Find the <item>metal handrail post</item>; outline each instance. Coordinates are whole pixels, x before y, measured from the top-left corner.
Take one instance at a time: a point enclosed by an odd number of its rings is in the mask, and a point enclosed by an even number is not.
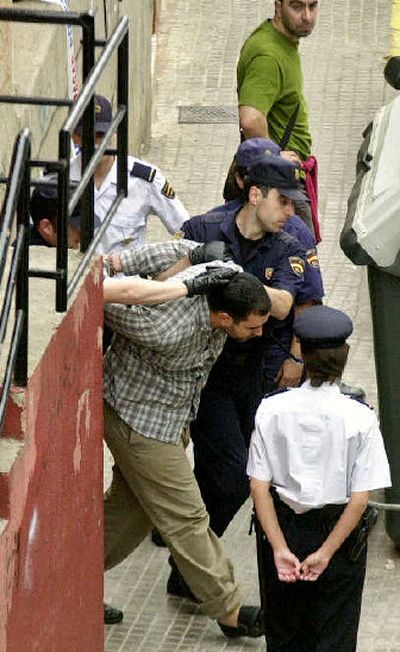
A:
[[[125,114],[118,127],[117,134],[117,148],[118,152],[117,165],[117,190],[119,193],[122,189],[125,198],[128,193],[128,154],[129,104],[129,32],[127,32],[118,48],[118,84],[117,95],[118,109],[121,105],[125,106]]]
[[[69,193],[69,167],[71,152],[71,141],[69,133],[62,130],[59,133],[59,157],[63,163],[63,169],[58,172],[58,202],[57,225],[56,269],[59,275],[56,280],[56,312],[64,312],[67,308],[67,288],[68,266],[68,231],[69,213],[68,209]]]
[[[31,152],[31,135],[28,130],[24,130],[22,137],[27,140],[25,166],[21,188],[17,208],[17,232],[24,231],[23,240],[21,247],[21,256],[17,275],[15,304],[16,324],[21,318],[21,327],[18,345],[16,353],[14,375],[14,382],[18,385],[22,387],[26,386],[28,373],[28,337],[29,315],[29,280],[28,276],[29,264],[29,238],[30,220],[29,215],[31,171],[29,163]]]
[[[81,253],[86,251],[93,237],[94,229],[94,183],[92,178],[86,186],[82,195],[80,203],[81,236],[80,247]],[[82,170],[86,168],[94,153],[95,149],[95,135],[94,137],[95,111],[94,96],[92,96],[84,112],[82,122],[82,146],[81,150],[82,162]],[[83,83],[86,81],[94,67],[95,63],[95,28],[94,15],[90,14],[86,14],[83,18],[82,24],[83,30]]]

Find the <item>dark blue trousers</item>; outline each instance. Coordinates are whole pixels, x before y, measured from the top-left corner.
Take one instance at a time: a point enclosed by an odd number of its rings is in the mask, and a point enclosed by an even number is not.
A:
[[[258,526],[258,556],[261,602],[265,617],[267,647],[269,652],[356,652],[358,627],[366,564],[366,547],[355,562],[351,560],[349,553],[358,530],[354,531],[332,558],[327,568],[315,582],[298,581],[292,584],[285,583],[278,579],[271,547],[263,533],[260,540],[260,526]],[[317,550],[333,528],[343,509],[336,506],[329,506],[297,515],[275,496],[274,501],[280,526],[291,551],[301,560]]]
[[[244,359],[242,364],[233,364],[222,355],[213,368],[207,383],[202,392],[198,415],[191,427],[191,436],[194,447],[195,473],[210,519],[210,527],[220,537],[249,495],[249,483],[246,472],[249,442],[254,425],[255,414],[263,394],[261,357],[258,361]]]

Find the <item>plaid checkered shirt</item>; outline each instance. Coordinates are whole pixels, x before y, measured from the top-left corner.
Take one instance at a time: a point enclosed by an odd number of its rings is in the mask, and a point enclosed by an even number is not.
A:
[[[195,416],[199,404],[200,392],[206,381],[209,371],[222,349],[226,335],[221,331],[211,329],[209,308],[204,295],[150,306],[127,306],[116,304],[106,305],[105,312],[106,324],[116,332],[105,359],[104,398],[131,428],[144,436],[171,443],[178,443],[184,429]],[[199,244],[182,240],[149,245],[135,251],[128,250],[121,253],[122,272],[127,275],[139,273],[154,276],[170,266]],[[179,276],[189,277],[198,274],[200,270],[192,266]]]

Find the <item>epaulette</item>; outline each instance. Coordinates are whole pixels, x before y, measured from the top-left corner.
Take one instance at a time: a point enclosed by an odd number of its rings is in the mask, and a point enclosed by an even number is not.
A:
[[[148,182],[153,182],[154,178],[156,174],[156,169],[153,167],[135,161],[130,172],[130,176],[134,177],[139,178]]]
[[[346,396],[350,399],[355,401],[365,406],[371,410],[375,410],[374,409],[370,404],[369,405],[366,401],[362,396],[351,395],[347,394]]]
[[[285,387],[281,388],[278,388],[272,391],[265,394],[264,397],[265,398],[269,398],[273,396],[278,395],[285,392],[289,391],[289,388]]]

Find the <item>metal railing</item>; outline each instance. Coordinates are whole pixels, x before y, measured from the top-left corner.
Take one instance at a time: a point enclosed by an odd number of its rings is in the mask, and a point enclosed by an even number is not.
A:
[[[17,231],[0,317],[0,345],[5,340],[13,297],[15,293],[15,318],[0,400],[0,435],[4,419],[11,382],[24,387],[27,382],[29,277],[54,279],[56,283],[56,311],[63,312],[82,275],[123,198],[127,195],[128,173],[127,167],[128,145],[128,99],[129,59],[128,44],[129,34],[127,17],[121,18],[107,42],[95,40],[93,15],[17,9],[0,8],[0,21],[31,22],[81,26],[83,30],[83,88],[76,101],[46,97],[0,95],[0,102],[19,104],[50,105],[72,107],[59,133],[58,160],[31,159],[31,133],[27,128],[19,134],[15,144],[8,177],[0,177],[0,182],[7,185],[0,216],[0,282],[3,286],[14,217],[17,216]],[[56,270],[29,269],[29,214],[30,188],[38,183],[31,180],[31,168],[44,168],[57,175],[58,197]],[[117,54],[117,111],[108,130],[99,146],[95,145],[95,112],[94,101],[95,87],[115,51]],[[117,154],[117,183],[116,196],[94,238],[94,193],[93,174],[104,153]],[[68,221],[80,201],[81,229],[81,251],[85,254],[68,284]],[[82,178],[70,197],[70,179],[71,135],[81,119],[83,124],[82,151]],[[106,149],[117,132],[117,149]],[[103,51],[95,65],[95,47],[102,47]]]
[[[45,165],[58,175],[58,202],[57,235],[56,270],[31,269],[28,274],[33,277],[53,278],[56,282],[56,311],[61,312],[66,310],[68,300],[76,288],[82,275],[121,202],[127,196],[128,116],[129,42],[128,18],[123,17],[119,21],[103,50],[96,64],[87,77],[80,93],[59,133],[59,150],[58,161],[54,162],[33,161],[32,165]],[[117,100],[118,108],[113,120],[100,145],[95,147],[95,130],[94,96],[96,85],[115,51],[117,51]],[[100,228],[94,238],[94,190],[93,173],[105,152],[117,154],[117,181],[116,196],[103,220]],[[68,222],[79,201],[80,202],[81,250],[85,255],[68,284]],[[69,199],[71,146],[71,136],[81,119],[83,124],[81,153],[83,176]],[[107,149],[115,132],[117,133],[117,146],[115,150]]]
[[[122,17],[117,24],[95,66],[88,77],[78,98],[59,134],[59,160],[65,163],[65,170],[61,173],[62,195],[68,198],[69,168],[71,153],[71,135],[83,115],[82,164],[83,175],[68,204],[68,217],[80,201],[81,231],[81,250],[85,255],[69,283],[65,283],[60,289],[65,304],[75,289],[91,257],[95,251],[121,202],[128,192],[128,170],[127,166],[128,148],[128,95],[129,65],[129,41],[128,18]],[[108,130],[104,135],[99,146],[95,148],[94,135],[94,98],[95,86],[116,49],[117,51],[117,101],[118,109]],[[105,216],[100,227],[94,237],[94,189],[93,174],[104,153],[117,154],[117,179],[116,196]],[[115,132],[117,133],[117,150],[107,149]],[[66,246],[61,254],[66,256]]]
[[[2,390],[0,402],[0,432],[3,425],[10,387],[13,379],[20,386],[25,386],[27,381],[28,306],[29,300],[28,273],[30,172],[31,134],[26,128],[19,135],[15,143],[10,168],[5,195],[0,216],[0,283],[4,289],[0,318],[0,344],[3,345],[8,329],[12,301],[15,297],[15,319],[2,386]],[[16,215],[16,238],[12,244],[10,240]],[[6,274],[7,261],[11,244],[13,248],[10,266]]]

